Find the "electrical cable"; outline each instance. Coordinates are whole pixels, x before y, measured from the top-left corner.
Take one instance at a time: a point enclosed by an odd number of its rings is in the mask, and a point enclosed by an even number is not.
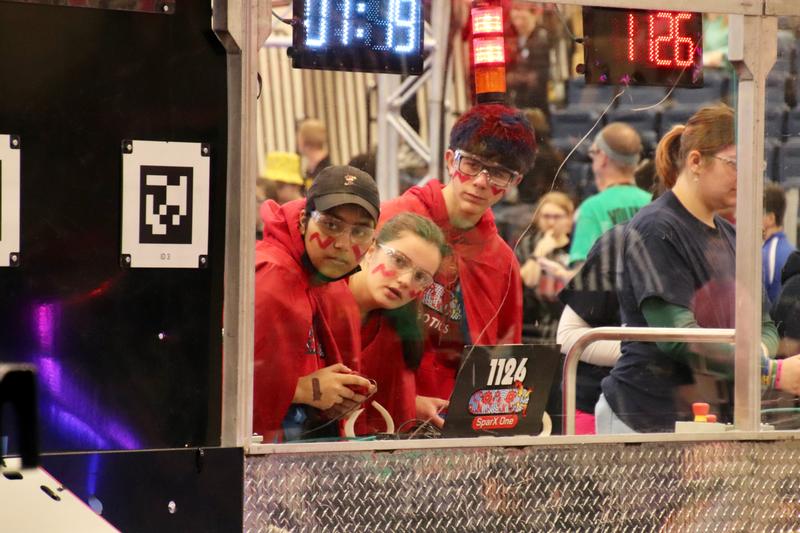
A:
[[[293,18],[288,19],[286,18],[281,17],[275,10],[276,9],[272,9],[272,15],[276,18],[281,22],[288,25],[293,26],[297,24],[297,19]]]
[[[584,44],[584,38],[576,36],[573,32],[569,26],[568,21],[564,18],[564,14],[560,10],[559,4],[554,4],[554,6],[557,16],[561,22],[565,29],[569,35],[570,39],[575,43],[580,44]]]

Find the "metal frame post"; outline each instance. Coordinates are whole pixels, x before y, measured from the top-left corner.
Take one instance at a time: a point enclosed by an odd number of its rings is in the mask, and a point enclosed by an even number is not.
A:
[[[383,201],[397,196],[399,189],[399,175],[397,163],[398,144],[399,140],[398,130],[390,122],[390,116],[404,122],[400,116],[398,110],[394,109],[390,101],[390,95],[396,91],[400,84],[399,75],[381,74],[376,76],[377,80],[377,114],[378,128],[377,137],[376,178],[380,196]]]
[[[450,45],[449,41],[451,17],[451,2],[447,0],[436,0],[432,2],[433,10],[431,20],[432,30],[435,40],[439,45],[432,58],[432,74],[428,94],[429,134],[430,155],[429,168],[429,176],[443,176],[444,138],[446,126],[445,114],[447,110],[445,102],[445,96],[451,78],[447,76],[448,64],[447,50]]]
[[[735,320],[736,328],[735,374],[737,378],[734,396],[734,422],[737,430],[756,431],[760,426],[760,372],[762,292],[761,231],[764,165],[763,157],[765,128],[765,88],[767,74],[774,64],[777,54],[777,17],[732,15],[729,24],[729,59],[736,68],[738,76],[737,129],[736,133],[738,169],[737,177],[736,300]]]
[[[259,44],[265,41],[271,30],[271,0],[213,0],[212,29],[226,48],[228,63],[228,130],[225,273],[223,324],[223,365],[221,446],[243,446],[248,444],[252,423],[252,381],[254,309],[254,273],[255,183],[257,172],[256,126],[256,79]]]

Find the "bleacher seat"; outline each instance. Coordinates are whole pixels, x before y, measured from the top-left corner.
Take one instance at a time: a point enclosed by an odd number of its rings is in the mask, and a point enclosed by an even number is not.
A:
[[[684,105],[676,104],[662,112],[661,123],[661,135],[663,135],[671,129],[674,125],[681,124],[685,124],[692,115],[697,111],[700,106],[696,105]]]
[[[778,152],[781,146],[781,140],[778,138],[766,138],[764,148],[765,176],[772,181],[780,181],[780,176],[778,173],[778,167],[777,162]]]
[[[774,106],[778,106],[782,105],[786,103],[786,94],[784,85],[770,85],[769,82],[766,86],[766,104],[767,108]]]
[[[574,148],[578,139],[570,137],[566,137],[564,138],[557,138],[551,139],[552,145],[560,151],[566,157]],[[593,140],[593,136],[589,136],[573,153],[570,159],[575,158],[581,161],[589,161],[588,152]]]
[[[643,148],[643,158],[651,158],[654,156],[657,145],[660,138],[656,131],[651,130],[647,131],[639,131],[642,142]]]
[[[704,73],[703,87],[697,88],[675,88],[670,95],[672,102],[683,105],[690,105],[700,106],[706,104],[712,104],[720,102],[726,94],[729,81],[726,75],[720,69],[706,69]]]
[[[800,176],[800,138],[794,137],[786,141],[779,149],[777,159],[777,171],[782,182],[789,180],[797,180]]]
[[[794,138],[800,137],[800,108],[789,110],[787,114],[784,136],[783,136],[785,140],[790,140]]]
[[[789,74],[783,71],[772,69],[767,76],[765,89],[766,93],[766,101],[768,106],[771,105],[786,103],[786,81]]]
[[[650,131],[656,133],[659,131],[659,125],[660,113],[655,109],[639,111],[633,111],[629,109],[617,109],[609,112],[607,116],[607,122],[623,122],[629,125],[635,129],[641,134]]]
[[[591,163],[578,161],[574,161],[571,159],[565,164],[565,169],[568,173],[570,186],[579,202],[583,201],[587,197],[597,192],[597,188],[594,180],[594,176],[591,167]]]
[[[610,103],[616,93],[616,88],[612,86],[591,85],[587,85],[583,77],[571,79],[567,82],[567,103],[569,107],[573,108],[577,107],[582,108],[602,109]]]
[[[796,60],[797,54],[795,47],[795,43],[796,41],[792,31],[784,30],[779,29],[777,43],[777,56],[779,60],[787,60],[789,64],[789,72],[795,73],[797,70]]]
[[[772,104],[766,104],[765,119],[765,133],[767,137],[778,138],[782,137],[784,135],[786,120],[786,116],[789,111],[787,105],[782,103]]]
[[[555,111],[551,116],[551,135],[553,139],[564,139],[571,138],[577,141],[586,134],[595,123],[600,116],[598,110],[587,108],[574,108],[571,106],[565,109]]]
[[[791,64],[789,57],[777,57],[776,61],[771,70],[771,72],[775,72],[787,74],[787,75],[791,73],[792,69]]]

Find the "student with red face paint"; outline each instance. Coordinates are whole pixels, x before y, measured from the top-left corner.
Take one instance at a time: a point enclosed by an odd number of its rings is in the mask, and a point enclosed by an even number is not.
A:
[[[372,386],[368,380],[356,374],[359,348],[359,317],[357,313],[325,313],[320,302],[350,296],[345,279],[352,273],[373,242],[375,227],[379,213],[379,196],[375,181],[367,174],[351,166],[326,167],[317,177],[306,198],[279,205],[271,201],[264,202],[261,212],[264,223],[264,238],[256,247],[254,395],[253,431],[263,435],[266,442],[306,437],[313,438],[339,435],[338,424],[329,422],[362,403],[366,396],[355,391],[372,392]]]
[[[536,144],[532,128],[520,111],[498,104],[480,104],[460,117],[451,131],[449,147],[444,156],[451,180],[446,185],[434,180],[421,187],[413,187],[400,197],[382,205],[382,221],[388,220],[398,213],[409,211],[430,217],[443,231],[453,254],[445,259],[433,283],[423,294],[420,318],[424,326],[425,353],[416,375],[418,416],[442,426],[443,420],[438,414],[452,391],[463,348],[467,344],[490,344],[519,343],[521,339],[522,289],[518,264],[511,249],[498,234],[491,209],[512,185],[518,184],[523,174],[533,166]]]
[[[349,305],[355,306],[361,317],[361,373],[377,383],[377,391],[372,398],[388,411],[397,425],[416,418],[415,398],[416,394],[415,373],[422,356],[422,334],[418,319],[419,295],[433,284],[433,278],[448,250],[442,230],[429,219],[413,213],[402,213],[387,221],[382,227],[374,244],[361,262],[361,270],[350,277],[349,286],[353,297],[351,302],[325,302],[341,309]],[[358,433],[377,433],[386,429],[383,419],[375,408],[367,410],[358,429]]]

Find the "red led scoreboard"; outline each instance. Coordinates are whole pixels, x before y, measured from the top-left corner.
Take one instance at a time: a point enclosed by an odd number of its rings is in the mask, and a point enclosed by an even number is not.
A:
[[[585,76],[587,83],[617,85],[644,85],[694,87],[702,87],[702,14],[693,12],[655,11],[589,7],[583,7]]]

